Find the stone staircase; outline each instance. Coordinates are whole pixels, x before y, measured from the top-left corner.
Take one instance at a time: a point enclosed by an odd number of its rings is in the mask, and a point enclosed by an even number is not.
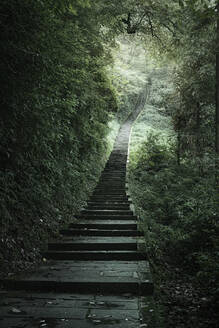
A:
[[[76,223],[71,223],[67,229],[60,230],[63,237],[61,241],[49,243],[48,250],[43,254],[46,259],[57,261],[74,261],[67,264],[69,270],[76,270],[81,279],[71,279],[73,290],[81,291],[87,291],[89,285],[89,292],[112,293],[118,293],[127,292],[144,295],[152,293],[153,287],[146,255],[140,251],[138,245],[143,234],[138,228],[137,223],[137,218],[130,209],[130,201],[126,192],[126,168],[128,148],[128,139],[127,126],[125,129],[121,129],[115,144],[114,148],[97,185],[88,203],[86,208],[82,210]],[[94,274],[89,276],[87,269]]]

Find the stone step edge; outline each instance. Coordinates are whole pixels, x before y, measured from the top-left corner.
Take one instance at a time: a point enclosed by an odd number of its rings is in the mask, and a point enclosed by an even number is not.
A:
[[[110,223],[109,224],[105,223],[71,223],[69,226],[70,229],[74,229],[81,230],[79,229],[86,230],[92,229],[97,230],[137,230],[137,223],[133,223],[127,224],[129,223],[121,224],[117,224],[119,223],[114,224]]]
[[[84,251],[79,250],[69,251],[60,251],[52,250],[54,251],[50,251],[44,252],[42,254],[43,258],[46,258],[47,260],[64,261],[80,261],[106,261],[130,261],[128,262],[135,261],[133,262],[139,261],[143,261],[147,260],[145,253],[141,253],[136,250],[130,251],[131,250],[126,250],[122,251],[114,250],[107,251],[107,250],[90,251],[82,250]]]
[[[49,251],[54,250],[61,250],[59,251],[68,250],[90,250],[88,251],[95,250],[109,250],[107,251],[116,250],[137,250],[138,246],[137,247],[137,242],[133,242],[125,243],[127,242],[121,243],[116,243],[108,242],[110,243],[104,242],[97,243],[95,242],[90,242],[86,243],[74,242],[75,243],[69,242],[62,241],[58,242],[49,242],[48,245],[48,249]]]
[[[52,281],[48,280],[46,281],[36,280],[32,281],[28,280],[13,280],[9,279],[3,280],[1,278],[0,283],[6,290],[25,290],[43,292],[60,292],[67,293],[71,292],[78,293],[83,293],[87,294],[89,293],[102,294],[117,295],[124,293],[130,293],[134,295],[145,296],[149,295],[153,295],[154,286],[152,281],[147,280],[140,282],[132,282],[124,280],[123,282],[110,281],[110,280],[103,282],[95,281],[91,282],[87,281],[85,282],[78,281],[72,282]]]
[[[93,230],[89,229],[85,230],[79,229],[80,230],[74,229],[62,229],[64,230],[60,230],[60,234],[66,236],[107,236],[105,237],[109,236],[125,237],[125,236],[134,237],[143,236],[143,232],[136,230]]]
[[[102,218],[102,219],[120,220],[120,221],[125,220],[137,220],[137,216],[133,215],[114,215],[116,214],[105,215],[97,214],[99,215],[83,214],[84,215],[78,214],[80,215],[76,215],[75,217],[80,220],[80,219],[84,219],[88,220],[92,219],[96,219],[98,220]]]

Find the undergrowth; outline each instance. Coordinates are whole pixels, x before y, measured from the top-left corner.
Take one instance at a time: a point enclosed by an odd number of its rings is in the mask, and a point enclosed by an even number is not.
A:
[[[145,234],[147,251],[154,271],[158,290],[163,283],[173,281],[176,271],[183,281],[190,282],[194,289],[199,291],[199,297],[205,303],[197,303],[197,313],[201,313],[207,302],[208,316],[216,316],[216,310],[219,303],[219,245],[218,236],[219,232],[217,195],[215,183],[215,173],[212,164],[213,158],[209,158],[208,162],[200,168],[200,163],[185,157],[180,166],[177,164],[175,146],[170,143],[163,143],[159,135],[151,133],[137,151],[131,155],[129,167],[129,186],[140,222]],[[215,320],[211,327],[216,327]]]

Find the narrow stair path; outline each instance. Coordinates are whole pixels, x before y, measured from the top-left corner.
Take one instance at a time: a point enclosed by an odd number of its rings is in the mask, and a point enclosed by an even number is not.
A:
[[[140,251],[138,246],[142,238],[142,232],[138,230],[137,218],[130,209],[130,201],[126,192],[126,167],[128,151],[129,136],[132,122],[134,118],[130,118],[122,127],[115,142],[114,148],[97,185],[85,209],[82,210],[76,221],[72,222],[67,229],[60,230],[62,237],[60,241],[51,241],[48,245],[48,250],[42,254],[48,260],[38,270],[28,276],[2,281],[6,289],[3,293],[4,299],[3,305],[0,301],[0,327],[70,327],[85,328],[94,326],[123,328],[132,327],[141,327],[141,296],[146,296],[150,305],[153,289],[153,283],[151,277],[149,265],[145,253]]]

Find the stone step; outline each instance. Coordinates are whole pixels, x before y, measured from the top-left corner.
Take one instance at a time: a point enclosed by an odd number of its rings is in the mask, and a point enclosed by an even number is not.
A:
[[[130,209],[130,205],[128,204],[111,204],[99,203],[97,204],[88,204],[87,209],[92,210],[128,210]]]
[[[53,251],[49,251],[41,253],[43,257],[50,260],[61,260],[88,261],[117,261],[115,260],[122,261],[141,261],[141,260],[145,261],[146,257],[144,253],[141,253],[137,251],[132,251],[126,250],[122,251],[116,250],[99,250],[97,251],[93,250],[85,251],[87,250],[71,251],[59,251],[55,250]]]
[[[106,177],[103,178],[99,181],[97,185],[113,185],[117,187],[119,185],[121,185],[121,188],[124,188],[126,184],[126,180],[125,178],[121,179],[117,179],[117,181],[115,178],[113,179]]]
[[[108,180],[108,181],[98,183],[95,189],[103,189],[101,190],[110,189],[119,189],[126,190],[125,182],[121,183],[116,183],[112,181]]]
[[[95,193],[90,197],[90,201],[113,201],[120,202],[129,201],[129,195],[128,197],[125,193],[123,194],[107,194],[102,192],[102,193],[95,194]]]
[[[73,238],[66,238],[62,240],[48,243],[48,250],[64,251],[81,250],[104,250],[108,251],[115,250],[137,250],[137,242],[136,238],[130,237],[120,237],[118,241],[118,237],[106,237],[108,238],[100,237],[92,237],[94,236],[86,238],[87,239],[81,237]]]
[[[148,262],[146,261],[64,261],[49,261],[46,265],[42,266],[35,272],[28,277],[24,278],[8,279],[0,281],[4,288],[10,290],[25,290],[43,292],[49,291],[54,292],[62,292],[67,293],[71,292],[78,293],[111,294],[119,295],[117,294],[128,293],[140,295],[152,295],[153,291],[153,284]]]
[[[110,158],[106,163],[105,168],[109,166],[109,167],[114,166],[118,166],[116,167],[122,168],[126,166],[126,162],[127,158],[121,160],[117,158]]]
[[[126,175],[126,169],[112,169],[110,170],[109,168],[105,168],[102,172],[102,175],[107,174],[113,177],[115,176],[116,177],[121,176],[125,177]]]
[[[110,195],[115,195],[115,196],[119,194],[124,195],[126,195],[126,191],[128,191],[124,188],[120,189],[119,188],[107,186],[108,187],[102,188],[103,187],[99,187],[95,189],[94,188],[93,194],[96,195],[98,193],[102,195],[102,194],[105,195],[105,194]]]
[[[124,178],[113,178],[109,176],[110,177],[106,176],[105,177],[101,176],[103,177],[99,180],[98,184],[104,183],[109,184],[107,183],[120,184],[125,184],[126,182],[125,176]]]
[[[137,225],[135,221],[132,221],[135,223],[126,223],[130,221],[127,221],[123,223],[109,223],[106,221],[108,223],[99,222],[101,221],[95,223],[88,221],[84,222],[76,223],[71,223],[69,226],[70,229],[91,229],[91,230],[93,229],[98,230],[96,229],[103,230],[135,230],[137,229]],[[118,221],[121,222],[123,221]]]
[[[94,190],[93,195],[101,195],[101,196],[103,195],[107,197],[110,195],[115,196],[124,196],[124,197],[126,196],[126,192],[125,189],[109,189],[111,188],[104,189],[98,188]]]
[[[112,186],[111,187],[125,190],[126,188],[126,181],[124,180],[125,181],[120,181],[116,182],[115,180],[105,179],[103,181],[99,181],[99,182],[96,187],[97,188],[104,188]]]
[[[115,173],[111,172],[113,173],[103,171],[100,178],[101,180],[106,179],[108,179],[116,181],[123,181],[126,179],[126,175],[125,171],[124,173],[117,174],[119,173]]]
[[[59,233],[65,236],[107,236],[105,237],[110,236],[143,236],[143,232],[136,230],[110,230],[92,229],[87,230],[77,229],[62,229]]]
[[[122,181],[120,180],[124,181],[126,178],[126,174],[125,170],[124,172],[117,173],[119,172],[110,172],[107,170],[108,171],[103,171],[100,177],[100,179],[111,179],[115,181]]]
[[[126,165],[124,166],[118,166],[120,165],[110,166],[109,165],[105,167],[104,172],[104,173],[108,173],[112,174],[112,176],[120,175],[126,171]]]
[[[99,188],[99,187],[95,189],[94,188],[93,194],[94,196],[99,195],[104,195],[111,196],[109,195],[116,196],[121,196],[119,195],[124,196],[128,195],[126,194],[127,190],[125,188],[121,189],[115,188],[112,187],[112,188],[108,186],[109,187],[103,188]]]
[[[107,197],[99,195],[94,195],[90,197],[90,201],[93,202],[111,203],[113,203],[130,202],[128,197],[127,196],[123,197]]]
[[[108,164],[106,167],[105,165],[105,167],[101,174],[103,175],[104,174],[109,174],[113,176],[111,177],[116,176],[126,176],[126,165],[122,167],[116,167],[110,168]]]
[[[111,215],[127,216],[133,215],[133,212],[130,210],[115,210],[109,209],[103,210],[87,209],[86,210],[82,210],[81,213],[82,216],[91,215],[99,215],[97,216],[108,215],[108,216]]]
[[[95,194],[97,195],[93,194],[90,198],[90,201],[98,201],[95,199],[100,199],[102,201],[107,201],[105,202],[113,201],[113,200],[117,202],[121,202],[122,200],[122,202],[127,201],[129,200],[128,196],[125,194],[120,195],[118,194],[119,195],[111,194],[105,194],[101,193],[103,194]]]
[[[123,171],[123,173],[126,169],[126,163],[125,165],[117,163],[118,164],[107,164],[105,167],[104,172],[120,173]]]
[[[108,161],[105,166],[104,170],[106,170],[108,168],[114,168],[112,169],[116,168],[118,170],[123,170],[121,169],[126,168],[126,163],[125,163],[122,161]]]
[[[155,309],[151,295],[144,297],[144,303],[139,298],[137,295],[124,294],[120,295],[101,295],[82,293],[84,294],[68,293],[52,293],[46,292],[44,293],[17,291],[12,292],[4,293],[1,304],[0,315],[1,328],[37,328],[41,327],[48,328],[90,328],[96,326],[110,328],[131,328],[135,327],[137,328],[142,327],[141,314],[138,312],[144,310],[144,316],[148,316],[146,322],[153,322],[154,313],[153,309]],[[20,314],[13,314],[12,308],[15,304],[19,305]],[[148,309],[143,308],[144,304],[148,305]]]
[[[107,206],[121,206],[119,205],[124,206],[122,205],[126,206],[130,206],[131,202],[128,200],[119,201],[115,200],[103,200],[101,201],[88,201],[87,205],[90,206],[100,206],[98,205]]]
[[[91,215],[79,215],[75,217],[79,219],[94,220],[137,220],[137,217],[133,215],[127,215],[123,216],[119,215],[93,215],[89,214]]]

